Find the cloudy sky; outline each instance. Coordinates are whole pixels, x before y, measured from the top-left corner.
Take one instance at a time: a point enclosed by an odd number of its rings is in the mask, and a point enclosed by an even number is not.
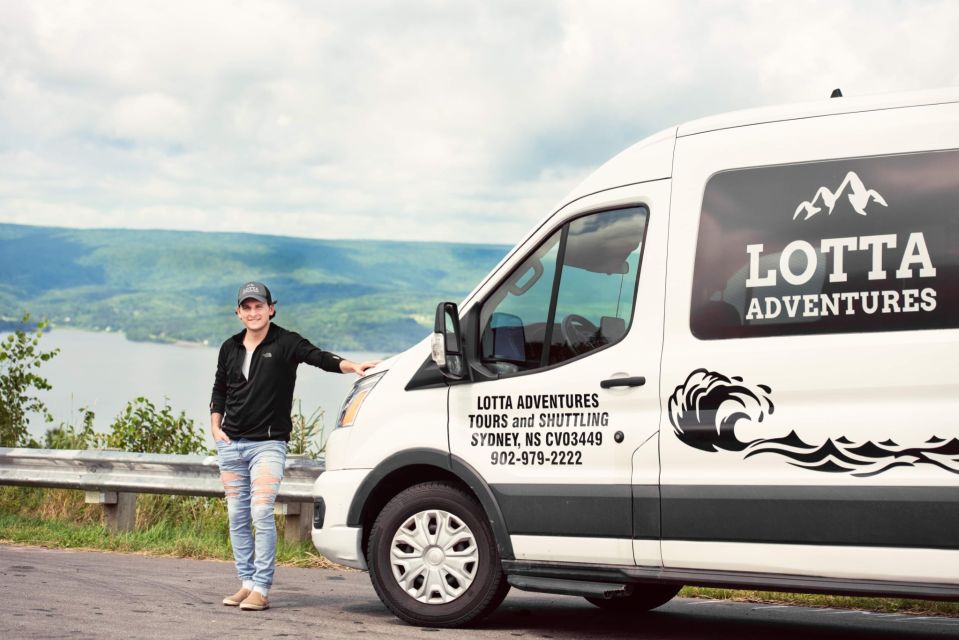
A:
[[[444,240],[513,244],[575,184],[610,156],[650,133],[685,120],[729,110],[826,97],[835,86],[855,95],[959,85],[959,2],[862,0],[817,2],[471,1],[322,2],[302,0],[78,1],[4,0],[0,5],[0,222],[63,226],[230,230],[312,237]]]

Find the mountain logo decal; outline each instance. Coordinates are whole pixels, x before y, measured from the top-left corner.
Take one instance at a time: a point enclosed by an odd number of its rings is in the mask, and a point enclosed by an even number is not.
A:
[[[811,471],[865,477],[877,476],[895,468],[928,465],[959,475],[959,439],[953,437],[948,440],[933,435],[920,446],[903,447],[890,439],[879,442],[854,442],[844,436],[828,438],[821,445],[804,442],[792,429],[787,435],[784,428],[756,427],[776,410],[771,400],[772,390],[768,385],[749,385],[739,376],[731,377],[702,368],[692,372],[683,384],[677,387],[668,402],[668,415],[676,436],[684,444],[705,452],[742,452],[743,460],[759,455],[775,455],[787,459],[788,464]],[[762,432],[771,437],[756,437]]]
[[[872,203],[876,203],[884,207],[888,207],[887,203],[883,196],[873,189],[866,188],[863,182],[855,172],[849,171],[840,185],[834,192],[823,186],[819,188],[811,201],[803,201],[796,209],[792,219],[795,220],[803,214],[802,220],[807,220],[827,208],[827,215],[832,214],[837,204],[841,203],[843,195],[856,213],[863,216],[867,215],[866,207]]]

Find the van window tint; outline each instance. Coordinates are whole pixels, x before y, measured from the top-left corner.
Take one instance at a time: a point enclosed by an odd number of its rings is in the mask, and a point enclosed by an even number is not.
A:
[[[959,327],[959,183],[959,150],[849,159],[728,171],[713,176],[706,185],[701,213],[691,299],[690,329],[699,339],[712,339],[816,333],[866,332]]]
[[[618,341],[624,336],[632,318],[633,304],[648,213],[644,206],[592,214],[569,222],[548,238],[486,301],[481,310],[481,357],[486,366],[499,373],[525,371],[562,362]]]

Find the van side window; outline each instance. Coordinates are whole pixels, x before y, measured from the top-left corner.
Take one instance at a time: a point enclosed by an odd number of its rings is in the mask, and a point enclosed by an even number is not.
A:
[[[959,150],[857,158],[732,170],[712,175],[705,187],[696,251],[690,318],[690,329],[698,339],[715,339],[825,333],[871,332],[959,327],[959,296],[955,295],[959,274]]]
[[[616,342],[623,338],[631,321],[648,213],[644,206],[596,213],[572,220],[554,233],[501,284],[484,303],[480,313],[481,333],[480,353],[483,364],[499,374],[526,371],[560,363]]]

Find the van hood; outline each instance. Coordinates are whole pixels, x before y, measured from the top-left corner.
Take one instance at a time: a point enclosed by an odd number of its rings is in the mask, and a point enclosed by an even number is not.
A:
[[[394,355],[383,360],[374,367],[368,370],[365,375],[369,375],[384,372],[393,367],[397,362],[402,354]]]

